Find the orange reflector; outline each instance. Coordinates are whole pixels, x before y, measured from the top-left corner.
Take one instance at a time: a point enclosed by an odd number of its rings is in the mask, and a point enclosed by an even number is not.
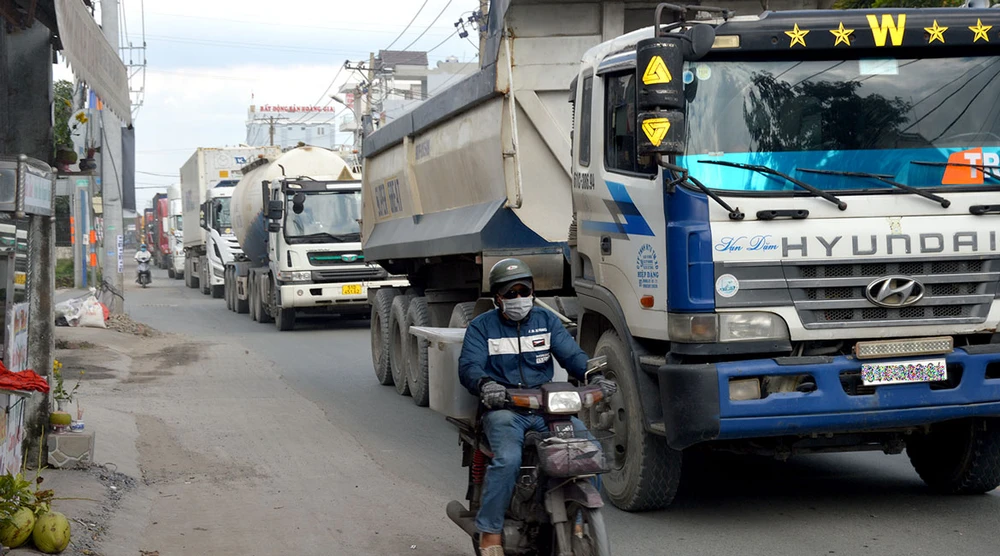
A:
[[[644,308],[648,309],[653,307],[655,303],[654,297],[650,295],[646,295],[641,297],[640,301],[640,305]]]
[[[96,267],[98,266],[96,253],[91,253],[90,256],[90,266],[92,267]]]

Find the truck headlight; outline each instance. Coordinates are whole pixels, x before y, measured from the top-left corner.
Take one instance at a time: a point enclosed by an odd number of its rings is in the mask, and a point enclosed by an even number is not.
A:
[[[671,341],[686,343],[700,343],[733,342],[761,340],[784,340],[789,338],[788,327],[781,317],[773,313],[759,312],[736,312],[734,313],[706,314],[668,314],[668,333]]]
[[[563,392],[555,392],[549,393],[546,403],[546,409],[549,413],[562,414],[575,414],[580,412],[583,408],[583,404],[579,393],[574,391],[565,391]]]
[[[279,281],[286,282],[302,282],[311,281],[312,277],[311,271],[279,271],[277,275]]]
[[[775,314],[762,312],[749,312],[745,313],[719,313],[719,341],[726,342],[762,340],[777,340],[789,338],[789,332],[786,324],[782,318]]]

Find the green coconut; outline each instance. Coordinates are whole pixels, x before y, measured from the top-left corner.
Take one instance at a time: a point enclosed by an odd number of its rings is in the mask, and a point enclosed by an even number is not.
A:
[[[31,509],[22,506],[14,515],[8,523],[0,527],[0,542],[4,546],[11,548],[16,548],[24,544],[31,535],[36,521],[35,515]]]
[[[69,544],[71,531],[70,524],[66,517],[58,512],[47,512],[38,517],[33,529],[32,538],[36,547],[44,553],[53,554],[62,552]]]
[[[50,424],[54,425],[67,426],[71,424],[72,419],[70,414],[66,412],[56,411],[50,413]]]

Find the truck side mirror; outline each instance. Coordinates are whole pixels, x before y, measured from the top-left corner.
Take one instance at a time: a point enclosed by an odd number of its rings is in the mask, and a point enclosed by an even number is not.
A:
[[[637,94],[637,129],[641,130],[637,143],[638,155],[666,155],[683,153],[683,141],[685,126],[684,108],[685,104],[683,78],[685,45],[692,42],[688,36],[679,34],[669,34],[665,36],[638,41],[636,54],[637,60],[636,72]]]
[[[199,224],[201,228],[207,228],[207,222],[206,218],[207,212],[204,204],[200,205],[199,220]]]
[[[295,214],[301,214],[304,209],[304,205],[306,198],[305,194],[300,192],[293,195],[293,200],[292,209]]]
[[[280,220],[283,215],[284,203],[280,200],[270,200],[264,205],[267,209],[267,218],[274,221]]]
[[[699,60],[709,53],[714,45],[716,33],[714,28],[708,25],[695,24],[685,34],[689,40],[685,41],[684,56],[685,60],[694,61]]]
[[[271,218],[269,211],[269,204],[270,196],[269,185],[267,180],[262,180],[261,184],[262,194],[263,203],[262,204],[263,209],[265,218]]]
[[[267,227],[268,232],[276,233],[281,231],[281,226],[280,222],[274,221],[269,221]]]

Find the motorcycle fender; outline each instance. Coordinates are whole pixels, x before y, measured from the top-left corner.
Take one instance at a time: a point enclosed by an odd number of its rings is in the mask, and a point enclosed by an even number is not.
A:
[[[565,486],[547,491],[545,495],[545,507],[553,524],[565,523],[568,519],[565,505],[566,497]]]
[[[572,501],[577,503],[584,507],[593,509],[600,508],[604,506],[603,500],[598,490],[591,482],[584,480],[580,480],[563,486],[565,501]]]

